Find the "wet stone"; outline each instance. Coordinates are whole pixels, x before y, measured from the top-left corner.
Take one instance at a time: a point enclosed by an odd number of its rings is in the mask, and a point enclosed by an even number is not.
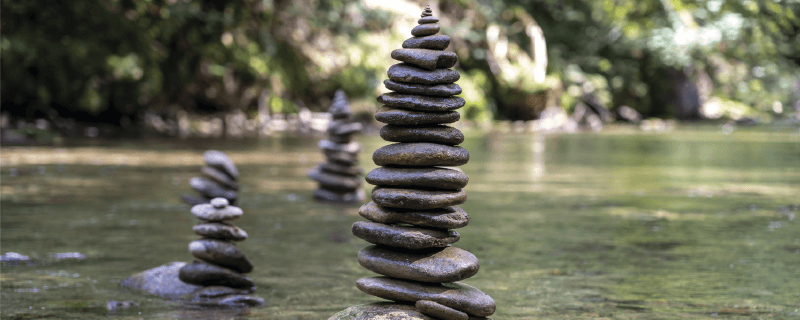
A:
[[[386,224],[395,224],[402,223],[434,228],[451,229],[461,228],[467,226],[469,222],[469,216],[464,210],[459,207],[455,206],[423,210],[392,208],[382,207],[373,202],[369,202],[359,208],[359,214],[366,219],[376,222]]]
[[[456,84],[428,85],[412,84],[408,83],[396,82],[386,79],[384,82],[385,87],[390,90],[402,93],[430,96],[439,96],[446,97],[461,94],[462,90],[460,86]]]
[[[417,281],[438,283],[459,281],[473,276],[479,271],[479,263],[477,257],[465,250],[450,246],[445,247],[420,250],[413,250],[372,245],[360,250],[358,254],[358,261],[361,266],[371,271],[390,277]]]
[[[433,97],[393,92],[380,95],[377,99],[377,101],[388,106],[421,111],[441,112],[457,110],[465,105],[465,100],[460,97]]]
[[[441,125],[415,126],[406,126],[386,125],[381,128],[380,135],[384,140],[394,142],[428,142],[449,145],[456,145],[462,143],[464,139],[463,133],[459,130],[452,127]]]
[[[412,189],[390,188],[380,186],[373,189],[372,194],[372,200],[377,204],[384,207],[394,208],[417,209],[431,209],[462,204],[466,201],[467,197],[466,191],[462,189],[452,191],[450,190],[428,190]]]
[[[322,189],[314,189],[313,194],[314,198],[325,201],[336,203],[363,202],[365,195],[364,191],[360,189],[354,191],[348,192],[334,191]]]
[[[367,174],[364,180],[373,185],[403,187],[417,187],[447,189],[459,189],[463,188],[467,185],[469,178],[465,173],[457,170],[435,167],[417,168],[378,167]]]
[[[432,24],[422,24],[415,27],[411,30],[411,34],[416,37],[421,37],[425,36],[434,35],[439,32],[440,28],[439,24],[434,23],[430,23]]]
[[[360,144],[356,142],[352,142],[345,144],[334,143],[334,142],[327,140],[320,140],[318,144],[319,147],[324,150],[328,150],[336,152],[340,152],[357,153],[361,150]]]
[[[449,36],[445,35],[429,35],[431,36],[417,37],[409,38],[402,43],[402,48],[415,48],[424,49],[441,50],[445,50],[449,45],[451,40]]]
[[[239,189],[238,183],[229,176],[222,171],[216,168],[208,166],[201,167],[201,172],[209,178],[227,188],[235,190]]]
[[[439,19],[437,17],[433,16],[425,16],[418,20],[418,24],[426,24],[435,23],[439,22]]]
[[[448,84],[454,83],[460,79],[460,75],[457,71],[449,69],[436,69],[431,71],[405,63],[400,63],[390,67],[387,73],[388,77],[393,81],[400,82],[429,85]]]
[[[461,147],[455,146],[449,146],[432,143],[395,143],[377,149],[373,154],[372,158],[375,164],[379,166],[395,165],[402,166],[459,166],[467,163],[469,159],[469,154],[467,150]]]
[[[190,179],[189,183],[192,188],[203,195],[210,198],[222,197],[228,199],[237,199],[237,191],[231,190],[225,188],[219,184],[211,180],[203,178],[198,177],[194,177]]]
[[[426,300],[420,300],[416,302],[415,306],[418,311],[424,314],[437,318],[441,319],[456,320],[469,320],[468,314],[462,312],[435,302]]]
[[[370,243],[410,249],[421,249],[437,247],[444,247],[458,241],[460,237],[458,233],[452,230],[436,229],[387,225],[368,221],[357,221],[352,226],[352,234]]]
[[[360,188],[361,184],[361,179],[358,177],[337,175],[317,170],[311,170],[308,175],[314,180],[320,183],[323,188],[330,190],[336,190],[351,191]]]
[[[208,286],[217,285],[235,288],[251,288],[255,285],[253,281],[239,273],[229,269],[217,266],[201,261],[195,261],[182,267],[179,272],[179,279],[186,283],[203,286]]]
[[[207,165],[220,169],[234,179],[238,178],[239,174],[238,170],[230,158],[224,153],[219,151],[213,150],[209,150],[204,153],[204,159]]]
[[[322,171],[327,172],[344,175],[355,176],[359,175],[363,173],[363,169],[359,167],[355,166],[346,166],[334,163],[330,163],[326,162],[319,165],[317,169]]]
[[[452,68],[458,61],[457,55],[453,52],[426,49],[404,48],[391,51],[391,57],[396,60],[411,64],[425,69],[432,70],[439,68]]]
[[[357,281],[357,286],[361,291],[371,295],[390,300],[414,302],[422,300],[429,300],[474,316],[485,317],[494,313],[496,306],[493,299],[476,288],[459,282],[451,283],[433,284],[409,281],[384,277],[374,277],[372,278],[362,278]]]
[[[241,241],[246,240],[248,235],[244,230],[226,223],[215,222],[213,223],[206,223],[195,225],[192,230],[197,234],[203,237],[224,240]]]
[[[210,204],[203,204],[197,205],[191,208],[191,213],[198,218],[205,221],[224,221],[233,220],[237,219],[243,215],[243,211],[239,208],[234,206],[228,206],[221,208],[217,208]]]
[[[396,108],[386,106],[382,106],[375,114],[375,119],[380,122],[395,125],[416,125],[431,124],[450,123],[457,122],[460,118],[460,114],[454,111],[438,112],[431,112],[415,111]]]
[[[223,267],[242,273],[248,273],[253,270],[253,266],[241,250],[232,243],[225,241],[213,239],[202,239],[193,241],[189,245],[189,251],[194,257],[215,265]]]

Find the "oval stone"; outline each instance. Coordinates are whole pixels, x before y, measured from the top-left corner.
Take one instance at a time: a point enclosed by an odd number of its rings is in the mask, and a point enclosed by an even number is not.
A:
[[[455,128],[443,125],[411,126],[406,126],[386,125],[381,128],[380,135],[384,140],[394,142],[428,142],[449,145],[456,145],[464,142],[464,136],[462,132]]]
[[[238,170],[231,159],[224,153],[216,150],[209,150],[204,153],[204,159],[207,165],[220,169],[234,179],[238,178],[239,174]]]
[[[327,162],[325,163],[321,163],[318,167],[319,170],[332,173],[352,176],[356,176],[363,173],[363,168],[356,166],[347,166],[339,164]]]
[[[438,50],[442,50],[446,49],[449,45],[451,40],[448,35],[432,35],[430,36],[409,38],[402,43],[402,48],[417,48]]]
[[[454,111],[438,112],[432,112],[414,111],[389,107],[387,106],[382,106],[375,115],[375,119],[379,122],[396,125],[416,125],[431,124],[450,123],[457,122],[460,118],[460,114]]]
[[[186,283],[202,286],[208,286],[217,285],[235,288],[251,288],[255,285],[252,280],[232,270],[200,261],[195,260],[190,264],[183,266],[179,271],[179,279]]]
[[[207,166],[201,167],[201,172],[212,180],[222,185],[227,188],[235,190],[239,189],[238,183],[229,176],[222,171],[213,167]]]
[[[362,131],[362,124],[358,122],[352,122],[346,118],[342,120],[335,120],[330,122],[326,132],[331,135],[346,135],[351,134]]]
[[[452,68],[458,61],[457,55],[453,52],[425,49],[405,48],[403,49],[396,49],[391,52],[391,57],[396,60],[411,64],[425,69],[432,70],[439,68]]]
[[[425,315],[416,310],[415,306],[413,305],[384,301],[386,302],[377,302],[353,306],[337,313],[326,320],[374,320],[378,319],[397,320],[440,320]]]
[[[473,276],[479,271],[479,263],[477,257],[465,250],[450,246],[423,250],[412,250],[373,245],[360,250],[358,254],[358,260],[362,267],[379,274],[391,277],[417,281],[438,283],[459,281]]]
[[[216,208],[212,205],[207,203],[208,204],[200,204],[195,206],[191,208],[191,213],[201,220],[210,221],[224,221],[233,220],[237,219],[243,215],[243,212],[241,208],[233,206],[228,206],[224,208]]]
[[[459,166],[465,164],[469,161],[469,154],[467,150],[461,147],[455,146],[449,146],[432,143],[426,143],[396,143],[381,147],[374,152],[372,158],[375,164],[379,166],[393,165],[406,166]]]
[[[203,195],[208,198],[213,198],[220,197],[232,200],[237,198],[237,192],[233,190],[228,189],[213,181],[205,178],[198,177],[194,177],[190,179],[189,184],[192,188]]]
[[[372,190],[372,200],[377,204],[384,207],[411,209],[431,209],[462,204],[467,200],[467,194],[462,188],[454,191],[448,190],[429,190],[389,188],[378,186]]]
[[[361,150],[361,146],[358,142],[353,142],[342,144],[337,143],[327,140],[320,140],[318,144],[319,148],[326,150],[348,152],[353,153],[357,153]]]
[[[465,105],[465,100],[460,97],[433,97],[393,92],[378,96],[377,101],[388,106],[414,110],[438,112],[451,111],[459,109]]]
[[[371,243],[410,249],[421,249],[437,247],[443,247],[456,242],[460,239],[459,233],[451,230],[433,229],[388,225],[367,221],[357,221],[352,226],[352,234]]]
[[[359,161],[358,157],[358,153],[353,153],[349,152],[339,151],[323,150],[323,153],[328,161],[336,163],[341,165],[345,165],[349,166],[356,165]]]
[[[386,79],[384,82],[385,87],[390,90],[402,93],[430,96],[442,96],[444,97],[461,94],[462,90],[460,86],[454,83],[449,84],[433,85],[412,84],[408,83],[396,82]]]
[[[431,71],[406,63],[400,63],[390,67],[387,73],[388,77],[393,81],[417,84],[433,85],[454,83],[460,79],[460,75],[457,71],[449,69],[436,69]]]
[[[411,34],[416,37],[420,37],[425,36],[434,35],[439,32],[440,28],[439,24],[433,23],[431,24],[422,24],[415,27],[411,30]]]
[[[421,187],[447,189],[460,189],[465,187],[469,180],[468,176],[463,172],[456,170],[436,167],[420,168],[379,167],[373,170],[366,175],[365,180],[372,185],[406,187]]]
[[[429,300],[466,313],[470,315],[484,317],[489,316],[495,312],[496,306],[492,298],[476,288],[459,282],[437,284],[423,283],[385,277],[360,278],[357,282],[357,286],[361,291],[371,295],[390,300],[414,302],[422,300]]]
[[[469,222],[469,216],[464,210],[457,206],[438,208],[425,210],[421,210],[390,208],[382,207],[373,202],[368,202],[359,208],[359,214],[366,219],[376,222],[386,224],[392,224],[403,223],[427,227],[449,229],[455,229],[467,226]]]
[[[230,242],[213,239],[201,239],[193,241],[189,244],[189,251],[194,257],[218,266],[228,268],[241,273],[247,273],[253,271],[253,265],[240,249]]]
[[[247,232],[237,227],[225,223],[215,222],[213,223],[204,223],[193,226],[193,231],[197,234],[204,237],[223,240],[242,241],[248,238]]]
[[[314,198],[319,200],[332,202],[337,203],[363,202],[365,195],[364,191],[362,189],[358,189],[354,191],[348,192],[334,191],[323,189],[314,189],[313,194]]]
[[[438,17],[432,16],[425,16],[418,20],[418,24],[426,24],[435,23],[439,22],[439,21]]]
[[[424,300],[420,300],[415,303],[416,309],[420,312],[427,315],[440,319],[457,320],[469,320],[468,314],[462,312],[440,304],[432,301]]]
[[[336,190],[351,191],[360,188],[361,184],[361,179],[356,176],[347,176],[335,174],[317,170],[311,170],[308,174],[312,179],[320,183],[321,186],[329,190]]]

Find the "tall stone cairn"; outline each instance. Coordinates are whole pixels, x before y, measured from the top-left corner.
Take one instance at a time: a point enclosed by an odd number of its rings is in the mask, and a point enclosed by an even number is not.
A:
[[[412,33],[414,37],[404,41],[402,49],[393,50],[391,57],[402,62],[389,68],[385,86],[394,92],[383,94],[376,99],[384,104],[374,117],[379,121],[388,124],[379,131],[382,139],[395,143],[380,148],[373,153],[373,161],[380,166],[366,175],[366,181],[376,186],[372,193],[372,201],[360,207],[359,214],[370,221],[355,222],[351,229],[354,235],[374,244],[359,251],[358,262],[365,268],[384,276],[358,279],[357,287],[365,293],[393,301],[415,303],[416,311],[428,316],[441,319],[480,319],[494,313],[496,307],[493,299],[476,288],[459,282],[476,274],[479,268],[478,259],[469,252],[451,245],[459,240],[460,236],[454,229],[465,227],[469,220],[468,214],[457,206],[468,199],[463,188],[468,184],[468,176],[461,171],[442,167],[465,165],[469,159],[469,152],[458,145],[464,141],[464,135],[455,128],[445,125],[459,120],[460,116],[455,110],[465,106],[464,99],[454,96],[461,93],[461,88],[454,83],[460,78],[459,72],[449,69],[458,62],[456,53],[442,51],[449,46],[450,37],[437,34],[439,30],[438,20],[427,6]]]
[[[183,195],[182,199],[190,205],[194,205],[208,203],[211,199],[219,197],[227,199],[233,205],[237,205],[239,185],[237,182],[239,173],[237,168],[229,157],[225,153],[214,150],[209,150],[204,153],[205,166],[201,168],[202,177],[194,177],[190,179],[189,184],[191,188],[200,193],[200,197],[187,194]]]
[[[365,196],[361,186],[361,176],[363,172],[362,168],[358,167],[358,154],[361,149],[361,145],[353,140],[353,135],[362,130],[362,125],[351,120],[351,110],[345,94],[342,90],[337,90],[329,110],[333,118],[327,130],[329,137],[320,141],[319,145],[327,160],[308,172],[308,176],[319,183],[319,188],[312,193],[316,199],[333,202],[362,202]]]

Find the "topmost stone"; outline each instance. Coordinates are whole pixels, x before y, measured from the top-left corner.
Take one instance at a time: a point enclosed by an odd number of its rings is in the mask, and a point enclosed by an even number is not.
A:
[[[341,89],[336,91],[332,102],[329,111],[332,115],[334,119],[341,119],[348,118],[351,113],[350,107],[348,102],[346,94]]]
[[[230,158],[224,153],[220,151],[214,150],[209,150],[204,153],[204,159],[207,165],[213,167],[220,169],[232,178],[234,179],[238,179],[239,174],[238,170]]]
[[[422,11],[421,17],[432,16],[432,10],[430,9],[430,5],[427,5],[423,12]]]

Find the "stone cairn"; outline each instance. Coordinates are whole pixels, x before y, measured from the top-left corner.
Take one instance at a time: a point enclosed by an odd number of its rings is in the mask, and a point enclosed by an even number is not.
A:
[[[479,261],[472,253],[450,245],[460,240],[459,234],[453,230],[468,225],[469,215],[456,205],[466,202],[465,188],[469,177],[461,171],[441,167],[465,165],[469,159],[468,151],[458,145],[465,139],[460,130],[442,124],[455,123],[461,117],[455,110],[464,106],[465,100],[456,96],[462,89],[454,83],[460,78],[459,73],[451,69],[457,62],[456,53],[444,51],[451,39],[445,35],[436,35],[439,30],[438,20],[427,7],[411,33],[414,37],[404,41],[402,49],[393,50],[391,57],[402,62],[389,68],[385,86],[394,92],[383,94],[376,99],[384,104],[376,114],[375,119],[386,124],[380,131],[382,139],[395,143],[380,148],[373,153],[373,160],[379,167],[365,175],[366,181],[374,185],[372,201],[360,207],[359,214],[370,221],[360,221],[352,224],[353,235],[375,244],[360,250],[358,261],[364,268],[385,276],[358,279],[357,287],[365,293],[397,302],[415,303],[416,311],[430,317],[444,319],[482,319],[494,313],[496,307],[493,299],[475,287],[456,282],[474,276],[479,270]],[[376,305],[365,307],[375,314]]]
[[[313,191],[314,198],[334,202],[362,202],[365,196],[361,186],[360,176],[363,172],[362,168],[358,167],[358,155],[362,145],[352,140],[352,135],[362,130],[362,124],[350,121],[351,111],[345,93],[341,90],[337,90],[329,110],[333,118],[327,130],[329,137],[319,142],[319,146],[323,151],[327,161],[309,171],[308,175],[319,183],[319,188]]]
[[[191,188],[200,193],[201,197],[186,194],[182,196],[183,200],[190,205],[194,205],[208,203],[211,199],[219,197],[227,199],[232,204],[236,206],[237,202],[239,186],[237,182],[239,173],[237,168],[229,157],[225,153],[214,150],[209,150],[204,153],[205,166],[200,169],[205,177],[194,177],[190,179],[189,184]]]

